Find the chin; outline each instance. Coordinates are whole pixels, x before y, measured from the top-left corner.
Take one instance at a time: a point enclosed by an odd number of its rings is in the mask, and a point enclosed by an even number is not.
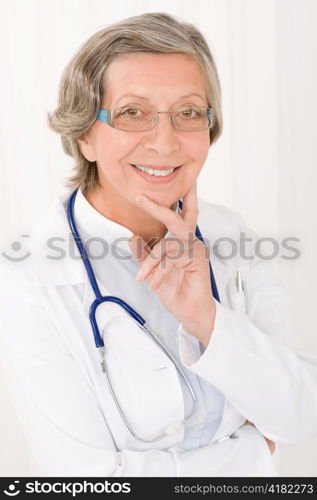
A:
[[[168,193],[160,193],[151,194],[149,192],[149,198],[150,198],[157,203],[168,208],[172,206],[179,198],[177,194],[172,195],[174,194],[169,195]]]

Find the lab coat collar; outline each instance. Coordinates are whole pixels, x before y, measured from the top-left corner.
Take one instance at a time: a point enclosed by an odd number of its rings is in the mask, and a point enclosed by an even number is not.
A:
[[[93,244],[93,240],[101,240],[108,246],[112,246],[115,251],[119,252],[123,252],[124,255],[132,255],[127,241],[133,236],[133,232],[126,227],[104,216],[95,209],[87,200],[79,189],[75,200],[74,210],[77,226],[83,240],[87,241],[87,237]]]
[[[55,286],[87,284],[87,275],[79,253],[74,243],[66,215],[66,205],[71,192],[68,191],[58,197],[49,210],[40,220],[32,231],[28,246],[31,255],[32,279],[39,286]],[[203,200],[199,200],[199,214],[198,223],[204,237],[208,238],[212,256],[213,254],[213,242],[222,237],[229,237],[237,239],[239,234],[236,220],[229,216],[226,208],[204,202]],[[103,228],[111,229],[111,238],[124,235],[126,241],[122,241],[126,251],[130,251],[127,242],[127,238],[132,234],[130,230],[104,217],[93,209],[84,197],[78,193],[79,211],[82,215],[87,216],[87,222],[81,219],[81,228],[85,231],[92,220],[92,215],[98,215],[97,220],[98,231]],[[232,274],[227,261],[223,261],[213,256],[212,261],[213,269],[219,290],[227,282],[227,278]],[[94,228],[96,226],[94,216]]]

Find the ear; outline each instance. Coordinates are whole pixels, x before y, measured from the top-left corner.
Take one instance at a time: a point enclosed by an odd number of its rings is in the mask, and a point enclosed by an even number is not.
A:
[[[96,156],[94,148],[90,140],[85,133],[83,135],[75,139],[81,152],[86,159],[91,162],[95,162],[96,160]]]

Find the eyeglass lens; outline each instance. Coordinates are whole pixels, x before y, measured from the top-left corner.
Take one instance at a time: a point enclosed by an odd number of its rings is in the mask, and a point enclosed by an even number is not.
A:
[[[119,108],[112,110],[112,126],[119,129],[134,131],[143,131],[152,129],[154,127],[157,117],[157,113],[155,110],[139,106],[131,106],[129,107]],[[189,131],[193,131],[204,130],[210,127],[211,124],[208,112],[208,108],[196,106],[192,106],[188,107],[184,107],[169,111],[174,127],[180,130]]]

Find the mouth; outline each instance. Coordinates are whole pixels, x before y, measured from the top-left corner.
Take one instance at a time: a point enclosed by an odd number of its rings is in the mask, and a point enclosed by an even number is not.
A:
[[[150,182],[155,183],[161,183],[165,184],[171,181],[176,177],[182,166],[180,165],[175,167],[171,166],[157,166],[151,165],[151,167],[147,166],[131,164],[130,165],[139,176],[144,179]]]

